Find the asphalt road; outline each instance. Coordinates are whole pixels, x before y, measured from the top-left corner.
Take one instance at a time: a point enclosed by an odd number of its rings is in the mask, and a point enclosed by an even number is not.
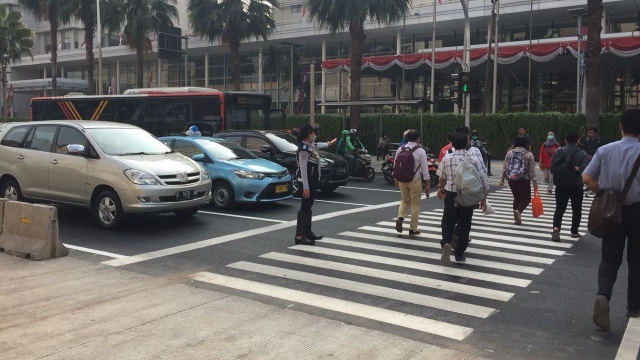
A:
[[[611,306],[612,329],[608,332],[597,330],[591,320],[592,303],[595,293],[600,240],[588,235],[574,241],[564,232],[562,243],[551,243],[549,234],[554,205],[552,197],[543,196],[546,214],[536,220],[525,211],[522,226],[512,225],[509,190],[493,185],[490,199],[497,213],[491,216],[475,214],[467,265],[440,266],[439,227],[443,204],[434,196],[423,200],[419,238],[396,233],[393,227],[400,195],[398,190],[378,175],[371,184],[355,179],[331,194],[319,194],[313,209],[315,232],[326,236],[313,247],[294,246],[295,220],[300,200],[294,199],[273,204],[243,205],[227,212],[205,207],[192,219],[180,221],[172,214],[134,217],[125,229],[116,232],[100,230],[83,210],[62,208],[59,213],[61,240],[72,250],[70,256],[101,262],[135,272],[164,277],[204,272],[212,275],[190,284],[275,304],[420,341],[495,359],[614,359],[627,328],[625,313],[626,263],[621,269]],[[304,296],[291,299],[289,289],[300,290]]]

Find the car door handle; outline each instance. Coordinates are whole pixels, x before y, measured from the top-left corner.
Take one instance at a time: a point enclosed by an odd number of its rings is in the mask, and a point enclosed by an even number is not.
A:
[[[54,159],[50,161],[51,164],[55,165],[59,164],[58,163],[57,159]]]
[[[19,153],[16,157],[18,159],[22,159],[20,160],[24,159],[24,156],[20,154]]]

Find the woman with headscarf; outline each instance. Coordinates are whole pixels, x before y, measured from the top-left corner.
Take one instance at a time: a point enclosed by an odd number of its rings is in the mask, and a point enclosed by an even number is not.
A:
[[[553,176],[550,171],[552,155],[557,149],[561,147],[559,143],[556,140],[555,135],[553,131],[549,131],[547,135],[546,141],[541,144],[539,154],[539,165],[540,169],[543,173],[543,177],[544,181],[547,185],[547,194],[552,194],[553,186]]]
[[[315,241],[323,237],[311,232],[312,210],[320,176],[320,157],[314,144],[316,136],[313,127],[308,124],[300,128],[297,137],[300,144],[297,151],[298,171],[297,175],[299,182],[303,188],[300,208],[297,214],[297,224],[296,229],[295,244],[310,245],[314,245]]]

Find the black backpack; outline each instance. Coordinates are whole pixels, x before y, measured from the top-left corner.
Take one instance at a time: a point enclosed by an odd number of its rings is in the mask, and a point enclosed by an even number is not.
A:
[[[561,156],[556,156],[551,165],[550,171],[553,176],[553,182],[555,186],[566,186],[577,185],[580,173],[575,171],[575,165],[573,159],[574,155],[582,149],[576,149],[569,153],[565,153],[566,148],[562,148],[555,151]]]

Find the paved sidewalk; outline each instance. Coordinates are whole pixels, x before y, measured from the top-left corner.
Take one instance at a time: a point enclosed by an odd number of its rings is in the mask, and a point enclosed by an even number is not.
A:
[[[49,359],[59,360],[86,359],[295,359],[481,359],[471,355],[320,317],[293,310],[297,304],[283,308],[188,285],[191,281],[185,276],[162,278],[148,276],[74,258],[73,251],[67,257],[37,262],[0,253],[0,342],[0,358],[4,360]]]

